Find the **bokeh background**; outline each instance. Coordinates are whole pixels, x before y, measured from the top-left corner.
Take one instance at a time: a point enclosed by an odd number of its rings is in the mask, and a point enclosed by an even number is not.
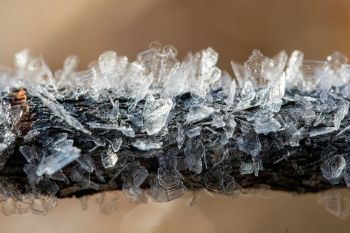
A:
[[[96,59],[101,52],[108,50],[116,50],[118,54],[127,55],[131,60],[152,41],[157,40],[163,44],[171,44],[178,48],[180,58],[190,51],[196,51],[211,46],[220,53],[219,66],[232,73],[229,64],[231,59],[242,63],[254,48],[258,48],[269,57],[283,49],[289,53],[295,49],[303,50],[307,59],[323,59],[329,54],[337,50],[350,57],[350,1],[346,0],[182,0],[116,0],[112,1],[98,0],[0,0],[0,64],[12,66],[14,53],[24,48],[30,48],[37,54],[42,54],[52,69],[58,69],[67,55],[75,54],[82,58],[80,68],[84,68],[89,62]],[[198,202],[192,207],[186,204],[190,194],[178,200],[164,204],[150,203],[136,205],[125,199],[121,193],[117,193],[117,211],[109,217],[101,214],[97,205],[91,205],[84,212],[79,200],[67,199],[59,202],[59,206],[51,213],[45,217],[28,214],[22,216],[4,217],[0,215],[0,233],[35,232],[168,232],[265,232],[273,233],[316,232],[350,232],[350,218],[341,219],[329,213],[319,201],[319,194],[299,196],[278,192],[274,192],[263,195],[244,196],[236,199],[218,196],[214,198],[205,193],[200,195]],[[336,194],[334,200],[331,198],[332,209],[347,215],[349,208],[347,200]]]

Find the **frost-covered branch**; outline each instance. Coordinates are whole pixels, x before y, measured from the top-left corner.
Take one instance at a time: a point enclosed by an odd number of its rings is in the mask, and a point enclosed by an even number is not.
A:
[[[350,158],[347,140],[350,132],[348,109],[350,68],[345,57],[336,52],[325,61],[304,60],[301,51],[294,51],[289,58],[284,51],[272,58],[266,57],[256,49],[244,65],[232,62],[235,80],[217,67],[218,54],[210,48],[195,54],[190,54],[182,61],[177,61],[175,49],[170,46],[163,47],[155,43],[147,50],[139,54],[136,61],[128,62],[127,58],[110,51],[101,55],[98,61],[84,71],[76,72],[77,57],[68,57],[62,69],[53,74],[41,58],[32,57],[27,50],[16,55],[16,68],[1,71],[2,88],[1,129],[0,192],[4,199],[13,198],[22,204],[24,196],[30,205],[39,201],[44,212],[51,206],[55,197],[79,196],[102,191],[119,189],[136,202],[147,191],[158,202],[168,201],[181,196],[187,188],[193,190],[202,188],[227,195],[238,195],[240,189],[263,186],[272,189],[303,193],[321,191],[333,187],[350,186]]]

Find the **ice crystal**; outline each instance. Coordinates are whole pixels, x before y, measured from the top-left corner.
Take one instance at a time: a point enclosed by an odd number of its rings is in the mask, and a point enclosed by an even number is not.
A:
[[[162,130],[162,129],[166,124],[167,119],[170,111],[173,105],[173,103],[171,99],[155,99],[154,97],[151,97],[147,98],[143,115],[145,121],[143,127],[147,134],[152,135],[156,134]]]
[[[118,155],[110,150],[106,150],[108,151],[102,154],[101,155],[102,165],[103,163],[104,168],[106,168],[106,169],[114,167],[118,160]]]
[[[142,151],[145,151],[155,149],[161,149],[162,147],[162,142],[154,142],[147,140],[137,140],[131,145],[136,148]]]
[[[186,156],[185,161],[189,169],[189,170],[199,173],[202,171],[202,159],[205,155],[205,148],[202,142],[198,139],[191,141],[193,140],[188,141],[184,150],[185,156]]]
[[[52,175],[53,174],[70,163],[76,159],[80,156],[80,149],[79,149],[75,147],[71,147],[63,151],[58,151],[52,154],[47,157],[44,157],[41,162],[38,166],[36,173],[39,177],[40,176],[44,174]]]

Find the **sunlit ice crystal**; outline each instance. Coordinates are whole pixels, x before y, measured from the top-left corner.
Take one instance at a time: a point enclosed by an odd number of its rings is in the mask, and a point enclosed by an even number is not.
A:
[[[44,174],[51,175],[53,174],[67,165],[72,162],[80,156],[80,152],[81,150],[75,147],[71,147],[70,149],[63,151],[58,151],[48,156],[43,158],[37,168],[36,173],[39,177],[40,176]]]
[[[169,79],[167,83],[165,85],[163,92],[164,97],[173,97],[181,94],[185,92],[186,90],[186,84],[189,74],[190,76],[191,70],[189,66],[191,65],[191,64],[184,62],[179,66],[179,68],[175,70],[169,75]]]
[[[162,47],[159,42],[154,42],[150,44],[149,49],[138,54],[137,58],[138,62],[143,63],[146,68],[146,73],[152,72],[154,76],[154,81],[153,86],[164,86],[168,81],[173,72],[176,70],[179,65],[179,62],[176,57],[178,51],[174,47],[170,45],[166,45]]]
[[[321,77],[322,78],[326,78],[327,62],[323,61],[315,60],[304,60],[300,67],[299,68],[302,78],[300,89],[304,91],[310,91],[315,89],[319,86]]]
[[[164,98],[156,99],[152,96],[149,96],[146,100],[144,111],[143,110],[144,124],[143,128],[147,133],[148,135],[152,135],[156,134],[161,131],[164,126],[166,125],[167,119],[171,109],[172,109],[173,103],[171,99],[169,98]]]
[[[66,58],[64,62],[63,67],[62,69],[56,71],[54,74],[55,79],[57,87],[60,88],[69,88],[73,86],[74,81],[73,74],[76,70],[79,62],[79,58],[76,56],[71,55]]]
[[[125,93],[129,98],[133,99],[137,102],[141,100],[146,96],[147,92],[153,81],[153,75],[152,73],[145,75],[144,72],[144,67],[140,64],[136,62],[132,62],[129,66],[126,74],[124,79],[123,80]]]
[[[297,87],[300,82],[302,81],[302,77],[300,71],[299,73],[300,65],[301,67],[303,61],[304,55],[301,51],[297,50],[296,50],[294,51],[293,51],[288,61],[288,64],[286,70],[286,84],[290,87]]]
[[[211,107],[204,106],[200,106],[189,110],[189,111],[186,116],[186,123],[190,123],[197,122],[209,117],[215,110]]]
[[[275,132],[279,130],[281,128],[281,124],[277,121],[271,113],[267,111],[260,111],[255,114],[254,121],[254,127],[255,131],[259,134],[260,133],[267,134],[271,132]]]
[[[207,48],[207,49],[193,55],[188,53],[187,60],[190,65],[191,74],[187,80],[187,91],[196,96],[200,98],[205,98],[212,85],[220,80],[221,74],[221,70],[215,66],[217,62],[218,58],[218,53],[211,48]]]
[[[57,90],[55,81],[52,73],[48,66],[44,60],[41,56],[35,57],[29,49],[26,49],[19,52],[15,55],[15,64],[17,69],[16,72],[17,78],[22,82],[26,84],[30,83],[30,82],[38,84],[43,84],[51,86],[55,90]]]
[[[132,143],[132,146],[142,151],[144,151],[156,149],[161,149],[162,147],[162,142],[158,142],[145,139],[146,140],[143,140],[139,139]]]
[[[348,58],[340,52],[337,51],[327,57],[327,60],[329,65],[331,69],[335,71],[339,71],[343,65],[348,63]]]
[[[265,82],[263,75],[263,62],[264,62],[266,58],[259,50],[255,49],[256,50],[253,50],[252,54],[244,64],[245,72],[247,72],[249,79],[252,83],[255,87],[255,85],[259,85],[264,82]]]

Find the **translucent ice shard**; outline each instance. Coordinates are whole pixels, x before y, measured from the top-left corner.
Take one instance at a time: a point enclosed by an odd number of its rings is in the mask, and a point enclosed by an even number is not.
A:
[[[194,109],[190,109],[186,116],[186,123],[191,123],[203,120],[204,119],[209,117],[214,111],[215,110],[211,107],[203,106],[202,107],[198,107]]]
[[[149,49],[138,54],[137,60],[146,66],[146,72],[151,72],[154,74],[155,78],[153,85],[156,86],[162,86],[168,82],[169,77],[172,73],[178,66],[178,60],[176,59],[177,51],[174,47],[170,45],[166,45],[162,47],[159,42],[154,42],[150,44]]]
[[[234,101],[236,93],[237,85],[235,80],[232,80],[231,83],[227,96],[227,99],[225,101],[227,105],[227,109],[230,109],[231,107],[234,103]]]
[[[323,175],[327,180],[331,180],[336,179],[340,177],[343,171],[346,166],[346,162],[343,156],[341,155],[335,155],[323,162],[321,166],[321,170]]]
[[[336,131],[338,129],[334,127],[321,127],[323,128],[312,129],[310,132],[309,137],[314,137],[322,135],[331,133]]]
[[[118,152],[120,150],[123,140],[120,138],[114,138],[116,139],[112,140],[111,145],[111,149],[112,147],[113,152]]]
[[[260,133],[267,134],[271,132],[275,132],[279,130],[281,128],[281,124],[275,119],[271,113],[264,111],[260,111],[255,115],[254,124],[255,131],[259,134]]]
[[[182,175],[178,172],[177,167],[177,161],[171,153],[168,153],[163,156],[159,158],[159,167],[157,172],[157,176],[151,181],[151,187],[150,192],[153,198],[160,202],[170,201],[183,195],[185,188],[182,181]]]
[[[191,140],[186,143],[186,146],[184,150],[185,158],[185,162],[189,170],[190,170],[199,174],[202,170],[202,159],[205,155],[205,148],[201,140],[197,139],[198,140]]]
[[[147,133],[148,135],[152,135],[156,134],[161,131],[166,124],[167,119],[171,109],[172,109],[173,103],[171,99],[167,98],[156,99],[152,96],[150,96],[150,97],[146,99],[145,108],[143,114],[144,120],[144,129]]]
[[[111,168],[115,166],[118,160],[118,155],[110,150],[105,151],[107,152],[101,154],[101,157],[102,163],[105,169]]]
[[[244,67],[243,65],[242,67],[242,65],[235,62],[231,61],[231,65],[235,76],[235,78],[237,82],[239,87],[242,88],[246,80],[245,81],[246,77]]]
[[[334,127],[338,130],[340,127],[341,123],[344,118],[348,113],[349,109],[349,103],[346,101],[344,101],[336,112],[334,116]]]
[[[149,175],[147,169],[138,163],[133,163],[123,175],[123,177],[124,183],[122,189],[124,194],[128,197],[134,201],[137,201],[140,197],[142,193],[142,191],[140,187],[145,180],[146,180]]]
[[[237,140],[238,149],[244,152],[253,156],[257,156],[259,153],[261,149],[261,144],[259,140],[259,138],[257,134],[250,125],[245,123],[244,125],[243,123],[241,130],[242,130],[242,134]]]
[[[298,86],[298,83],[302,81],[302,77],[300,72],[299,69],[302,64],[304,56],[304,54],[300,51],[297,50],[293,51],[289,59],[288,64],[286,70],[286,85],[290,88],[292,88]]]
[[[243,162],[240,167],[240,173],[243,175],[252,174],[254,172],[253,168],[253,164],[249,162],[248,163],[244,162]]]
[[[212,126],[214,126],[216,128],[223,128],[225,126],[225,122],[222,115],[220,114],[214,114],[213,117],[212,124],[211,122]]]
[[[190,138],[192,138],[200,135],[201,131],[201,127],[200,126],[196,126],[196,127],[190,129],[186,131],[186,135]]]
[[[53,174],[64,167],[68,164],[72,162],[80,156],[80,149],[79,149],[75,147],[72,147],[64,151],[58,151],[48,156],[43,158],[37,168],[36,173],[38,176],[42,176],[44,174],[51,175]]]
[[[325,73],[327,68],[327,62],[323,61],[315,60],[304,60],[302,64],[299,68],[303,79],[302,78],[301,86],[301,90],[305,91],[309,91],[313,90],[318,87],[321,78],[327,78],[325,77]]]
[[[37,149],[34,147],[32,147],[25,145],[21,146],[20,146],[19,150],[23,156],[24,156],[28,163],[32,163],[40,158]]]
[[[186,59],[190,65],[192,75],[187,79],[187,91],[196,96],[204,99],[210,89],[210,87],[220,80],[221,74],[221,70],[215,66],[218,59],[218,53],[211,48],[204,49],[200,52],[193,55],[189,54]]]
[[[134,62],[130,64],[130,65],[123,80],[125,92],[128,97],[133,99],[137,102],[143,99],[145,96],[147,92],[153,81],[153,77],[152,74],[145,75],[144,72],[144,67],[140,64],[136,62]]]
[[[106,75],[110,75],[114,73],[116,69],[117,61],[117,56],[116,52],[112,51],[109,51],[105,52],[99,56],[98,63],[100,69],[102,73]]]
[[[221,170],[219,169],[218,169],[210,173],[210,175],[205,175],[204,178],[204,182],[206,189],[220,193],[222,193],[226,195],[235,196],[239,195],[240,187],[235,180],[233,176],[227,174]]]
[[[164,97],[173,97],[181,94],[185,91],[186,85],[186,80],[188,77],[190,73],[189,64],[187,63],[182,63],[178,69],[177,69],[171,74],[167,83],[165,86],[163,93]]]
[[[248,74],[250,78],[250,81],[253,82],[254,85],[259,85],[265,81],[263,75],[263,63],[266,58],[259,50],[255,49],[254,49],[251,56],[249,58],[244,64],[245,69]]]
[[[147,140],[143,140],[139,139],[132,143],[132,146],[142,151],[146,151],[156,149],[161,149],[162,147],[162,142],[155,142],[145,139]]]
[[[184,130],[181,124],[179,123],[177,123],[177,134],[176,138],[179,150],[181,148],[183,144],[185,139]]]
[[[55,72],[55,77],[57,84],[58,87],[61,88],[67,88],[71,87],[74,81],[72,77],[73,72],[75,71],[77,67],[79,62],[79,58],[76,56],[68,56],[65,60],[63,65],[63,69]]]
[[[43,104],[49,108],[56,116],[62,119],[69,125],[74,128],[87,134],[91,134],[91,132],[84,127],[77,119],[72,116],[65,110],[63,106],[57,103],[56,103],[48,98],[45,97],[39,93],[35,94],[42,100]]]
[[[90,122],[86,124],[88,124],[90,128],[97,129],[115,130],[121,131],[125,136],[130,137],[135,137],[135,132],[133,128],[131,127],[124,126],[120,126],[113,124],[103,124],[94,122]]]
[[[336,71],[340,70],[343,64],[347,64],[348,62],[348,58],[340,52],[337,51],[327,57],[327,60],[331,69],[335,71]]]
[[[251,106],[251,103],[254,99],[256,95],[256,93],[252,84],[250,81],[246,81],[248,82],[245,82],[241,92],[241,99],[239,103],[238,104],[238,109],[242,109],[247,108]]]

